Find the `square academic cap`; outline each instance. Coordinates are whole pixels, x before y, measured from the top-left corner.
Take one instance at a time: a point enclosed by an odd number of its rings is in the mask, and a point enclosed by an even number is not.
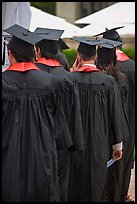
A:
[[[10,34],[15,37],[28,43],[33,45],[34,44],[38,42],[44,38],[36,33],[32,32],[25,28],[19,25],[15,24],[14,25],[8,28],[3,30],[5,32]]]
[[[64,31],[64,30],[53,29],[47,28],[42,28],[38,27],[34,32],[35,32],[42,35],[46,40],[54,40],[58,41],[59,39],[59,48],[62,52],[63,49],[69,49],[68,45],[60,38]]]
[[[93,36],[93,37],[97,37],[101,35],[103,35],[103,38],[107,38],[108,39],[122,41],[122,38],[121,40],[120,36],[116,30],[123,28],[125,26],[122,26],[114,28],[110,29],[107,29],[106,27],[106,31],[103,32]]]
[[[118,41],[111,40],[109,39],[103,38],[102,37],[100,46],[110,49],[117,47],[123,44],[122,42]]]
[[[54,29],[46,28],[42,28],[38,27],[34,32],[41,35],[44,39],[49,40],[57,40],[58,41],[63,33],[65,31],[63,30]]]
[[[59,41],[59,40],[61,36],[64,31],[64,30],[53,29],[47,28],[42,28],[38,27],[34,32],[35,32],[43,37],[43,40],[41,42],[37,43],[37,46],[41,48],[39,49],[45,50],[43,51],[49,52],[53,54],[57,54],[59,48],[60,50],[62,49],[61,47],[62,45],[64,43],[62,42],[61,41],[61,39],[59,44]],[[62,43],[61,45],[60,42],[61,43]]]
[[[12,51],[15,51],[20,55],[25,58],[32,57],[34,57],[35,53],[34,51],[34,47],[33,45],[38,42],[42,40],[43,38],[43,37],[38,35],[37,33],[31,32],[27,29],[19,25],[16,24],[8,28],[3,30],[4,31],[12,35],[12,37],[7,45],[8,49],[12,49]]]
[[[79,37],[81,38],[70,38],[73,40],[80,42],[80,43],[77,50],[78,50],[78,52],[88,57],[93,56],[95,54],[96,50],[96,45],[101,45],[101,43],[105,42],[100,39],[98,39],[83,37]]]

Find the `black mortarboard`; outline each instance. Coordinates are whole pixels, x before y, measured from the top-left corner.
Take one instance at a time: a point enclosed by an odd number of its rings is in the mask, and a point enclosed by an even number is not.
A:
[[[101,42],[100,46],[110,49],[117,47],[123,44],[122,42],[118,41],[111,40],[106,38],[101,38]]]
[[[59,40],[61,36],[64,31],[64,30],[53,29],[47,28],[39,28],[39,27],[33,32],[35,32],[40,35],[44,38],[41,42],[37,43],[37,47],[38,46],[42,49],[44,49],[44,51],[47,51],[53,54],[56,54],[58,51],[59,46],[60,48],[59,41]]]
[[[79,53],[80,53],[88,57],[89,57],[93,56],[96,52],[96,45],[100,45],[102,43],[100,42],[104,43],[99,39],[97,39],[97,40],[93,38],[81,37],[79,38],[70,38],[73,40],[80,42],[80,43],[77,49]]]
[[[6,32],[19,39],[33,45],[39,41],[43,39],[44,38],[40,36],[33,32],[32,32],[25,28],[19,25],[15,24],[14,25],[8,28],[3,30],[5,32]]]
[[[105,38],[113,40],[122,42],[122,40],[120,36],[116,30],[117,30],[124,27],[125,26],[122,26],[114,28],[110,29],[107,29],[106,27],[106,31],[103,32],[93,36],[93,37],[97,37],[101,35],[103,35],[103,38]]]
[[[3,31],[12,35],[12,38],[10,40],[8,46],[7,44],[8,49],[12,49],[12,50],[17,52],[20,55],[24,57],[28,57],[30,54],[30,56],[34,56],[34,47],[33,45],[39,41],[43,39],[43,37],[33,32],[31,32],[25,28],[19,25],[16,24],[8,28],[3,30]]]
[[[65,31],[63,30],[54,29],[46,28],[42,28],[38,27],[34,32],[38,34],[42,35],[43,38],[47,40],[54,40],[58,41],[63,33]]]

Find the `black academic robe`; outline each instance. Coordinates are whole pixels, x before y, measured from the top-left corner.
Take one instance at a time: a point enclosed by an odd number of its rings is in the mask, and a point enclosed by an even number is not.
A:
[[[123,154],[122,159],[121,159],[108,168],[108,177],[106,181],[106,186],[104,192],[104,200],[106,200],[109,202],[121,202],[121,192],[125,192],[124,188],[125,189],[127,188],[127,184],[129,181],[129,171],[130,173],[133,162],[132,164],[132,157],[133,149],[131,149],[131,146],[133,146],[133,137],[129,121],[127,112],[128,104],[128,89],[129,91],[128,85],[128,81],[127,77],[124,73],[120,72],[119,71],[119,76],[117,80],[117,82],[120,92],[123,110],[125,116],[126,122],[125,130],[128,132],[127,136],[124,141],[123,144]],[[123,185],[123,181],[125,185],[124,187]]]
[[[123,150],[124,151],[123,154],[124,154],[123,159],[124,164],[123,169],[122,184],[121,189],[120,202],[124,202],[128,193],[130,183],[131,173],[131,169],[133,168],[134,164],[134,154],[135,136],[135,61],[129,58],[125,53],[121,51],[117,51],[117,64],[122,72],[127,76],[128,84],[128,96],[126,109],[128,118],[130,124],[131,132],[130,137],[125,143]]]
[[[34,64],[40,68],[40,69],[49,73],[57,77],[61,82],[67,86],[68,87],[64,89],[64,93],[65,93],[63,96],[61,95],[64,106],[64,111],[66,119],[70,133],[73,143],[73,146],[67,150],[64,150],[58,149],[58,160],[59,174],[60,194],[60,198],[62,202],[67,202],[67,194],[69,175],[69,169],[70,155],[70,151],[82,151],[84,148],[84,142],[82,126],[81,119],[80,107],[78,91],[77,86],[75,83],[75,81],[71,75],[70,72],[66,71],[57,60],[42,58],[40,58],[37,63]],[[64,137],[66,137],[65,134]]]
[[[25,62],[27,63],[18,63],[10,67],[6,71],[2,73],[2,202],[55,202],[60,201],[59,194],[58,172],[57,153],[57,146],[56,137],[61,134],[60,132],[64,131],[67,139],[62,139],[62,143],[66,149],[73,144],[71,138],[67,138],[67,134],[65,124],[65,119],[63,116],[60,98],[57,94],[61,91],[59,81],[53,76],[38,69],[34,64]]]
[[[121,71],[122,72],[127,76],[128,81],[129,85],[127,86],[129,86],[128,101],[128,115],[131,127],[133,134],[134,138],[135,136],[135,61],[129,58],[126,54],[121,51],[119,53],[117,50],[116,54],[117,52],[117,64]]]
[[[124,140],[125,136],[124,127],[124,117],[121,102],[119,89],[117,85],[116,81],[113,77],[106,74],[100,71],[94,66],[87,66],[82,67],[76,72],[71,73],[77,81],[79,89],[79,93],[81,108],[81,113],[83,130],[85,142],[85,150],[80,153],[72,153],[70,172],[69,193],[68,191],[69,202],[101,202],[102,197],[104,188],[107,170],[107,161],[111,158],[110,154],[112,153],[112,145],[120,142]]]

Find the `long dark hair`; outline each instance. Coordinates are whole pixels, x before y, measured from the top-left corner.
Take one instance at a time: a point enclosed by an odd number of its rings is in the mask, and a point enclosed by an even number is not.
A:
[[[107,74],[112,76],[117,80],[119,79],[120,71],[117,65],[117,59],[116,52],[116,48],[110,49],[102,47],[98,47],[97,52],[97,57],[96,64],[97,68],[107,73]]]

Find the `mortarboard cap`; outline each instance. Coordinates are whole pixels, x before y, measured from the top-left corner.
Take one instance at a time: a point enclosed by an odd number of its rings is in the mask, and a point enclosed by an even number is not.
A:
[[[46,51],[51,52],[49,53],[56,54],[58,52],[58,48],[60,48],[61,44],[59,42],[61,36],[64,31],[64,30],[53,29],[47,28],[42,28],[38,27],[34,32],[35,32],[40,35],[44,38],[41,42],[37,43],[37,44],[40,48],[45,50]]]
[[[97,40],[93,38],[81,37],[79,38],[70,38],[73,40],[80,42],[80,43],[77,49],[79,53],[80,53],[88,57],[90,57],[94,55],[95,55],[96,51],[96,45],[100,45],[102,43],[100,42],[104,43],[99,39],[97,39]]]
[[[24,57],[28,57],[30,54],[30,56],[34,56],[34,47],[33,45],[43,39],[43,37],[33,32],[31,32],[27,29],[23,27],[16,24],[8,28],[3,30],[3,31],[12,35],[12,38],[10,40],[8,46],[7,44],[8,49],[12,49],[12,50],[17,52],[20,55]]]
[[[62,34],[63,34],[64,30],[60,30],[47,28],[42,28],[38,27],[34,32],[38,34],[42,35],[43,38],[47,40],[54,40],[58,41]]]
[[[118,41],[111,40],[106,38],[102,38],[101,41],[101,42],[100,46],[110,49],[117,47],[123,44],[122,42]]]
[[[3,30],[5,32],[6,32],[19,39],[33,45],[39,41],[43,39],[43,37],[36,34],[37,33],[32,32],[25,28],[19,25],[15,24],[14,25],[8,28]]]
[[[125,26],[122,26],[114,28],[110,29],[107,29],[106,27],[106,31],[103,32],[93,36],[93,37],[97,37],[101,35],[103,35],[103,38],[105,38],[113,40],[122,42],[122,40],[120,36],[116,30],[117,30],[124,27]]]

